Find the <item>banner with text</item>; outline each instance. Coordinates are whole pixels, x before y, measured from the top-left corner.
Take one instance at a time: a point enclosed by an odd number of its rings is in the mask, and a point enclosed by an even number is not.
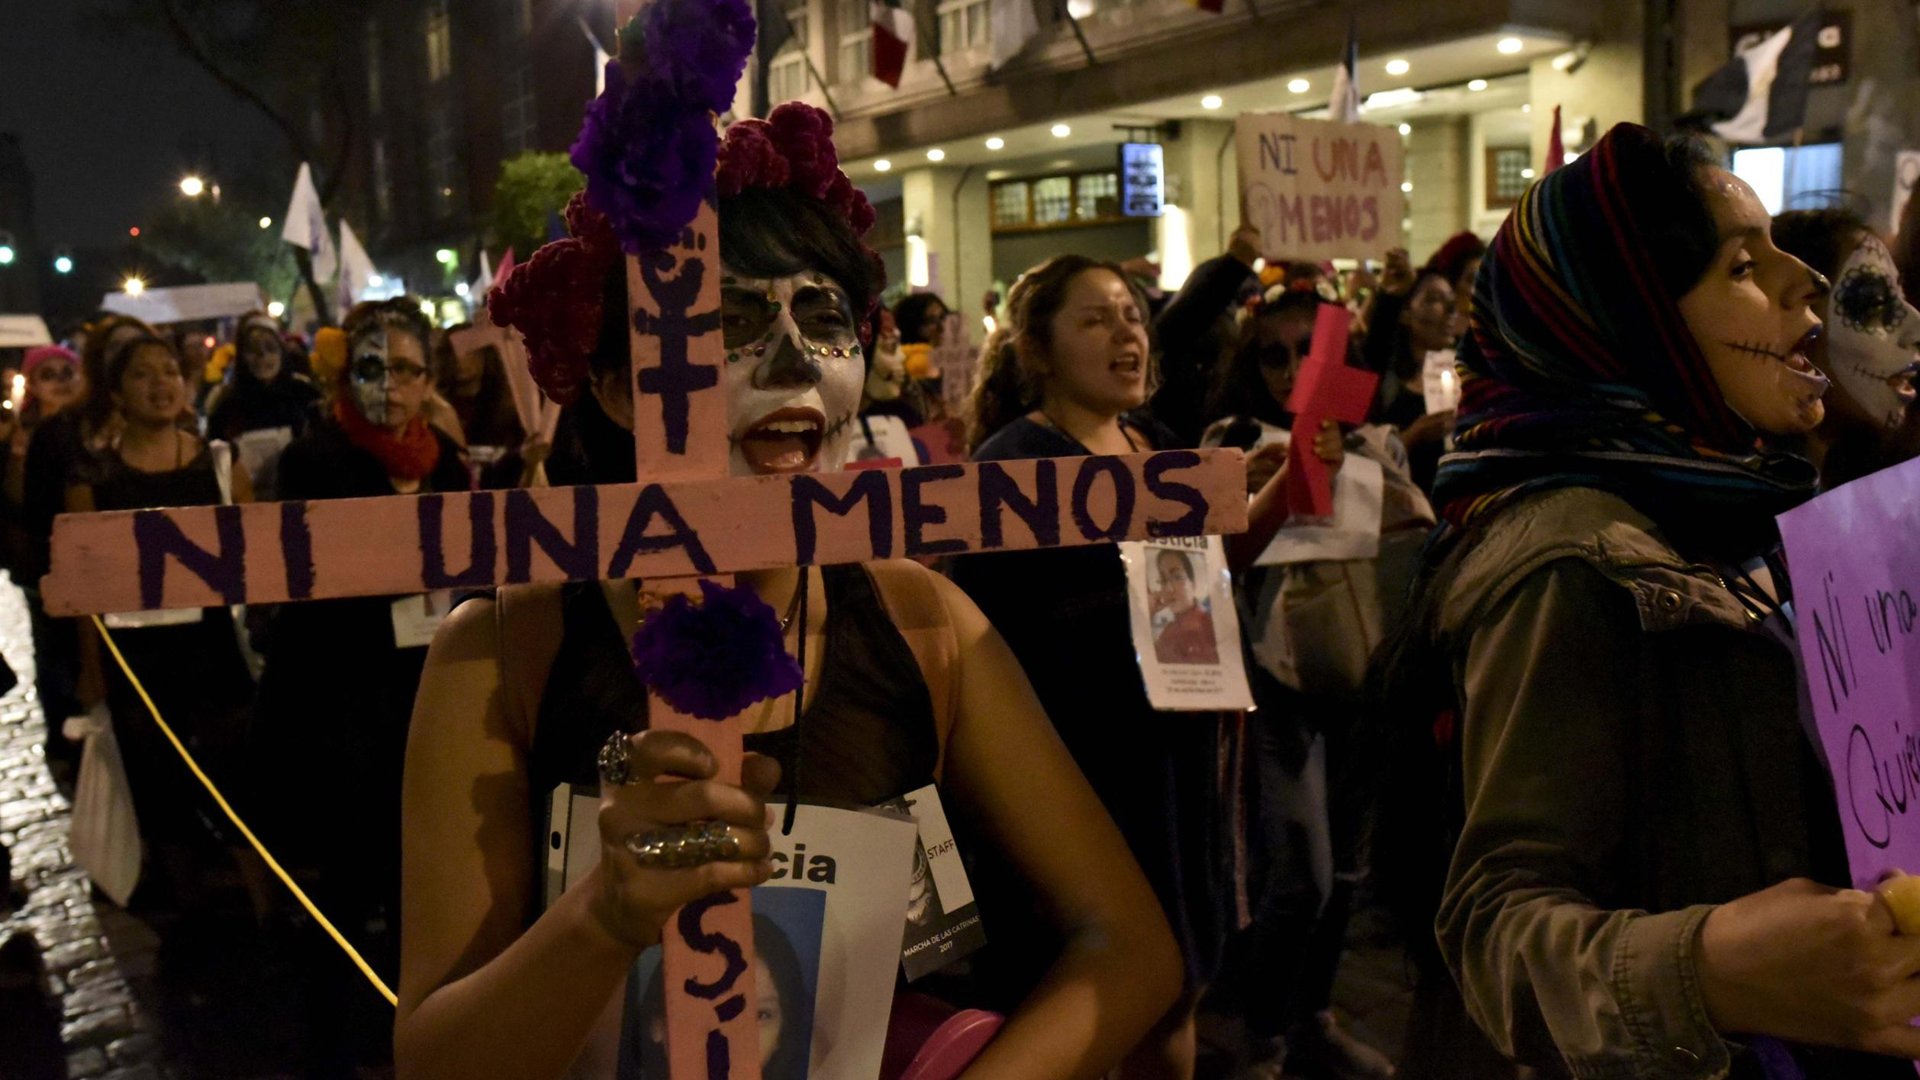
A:
[[[1263,234],[1262,253],[1269,261],[1322,261],[1336,258],[1379,259],[1388,249],[1405,244],[1404,146],[1396,129],[1363,123],[1352,124],[1302,119],[1288,114],[1242,114],[1236,132],[1241,194],[1247,222]]]
[[[488,588],[496,585],[640,577],[682,577],[765,568],[1239,532],[1245,529],[1244,457],[1230,449],[926,466],[914,469],[764,476],[674,483],[533,489],[64,515],[55,523],[52,568],[42,584],[49,613],[67,615]]]

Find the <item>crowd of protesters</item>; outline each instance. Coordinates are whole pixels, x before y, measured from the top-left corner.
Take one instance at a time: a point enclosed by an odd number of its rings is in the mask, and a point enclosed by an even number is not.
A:
[[[1919,1051],[1920,991],[1864,973],[1894,947],[1883,917],[1849,892],[1818,754],[1808,740],[1774,514],[1920,453],[1913,382],[1920,343],[1920,213],[1887,238],[1843,206],[1770,216],[1700,145],[1624,124],[1537,185],[1492,240],[1462,233],[1418,263],[1397,248],[1355,268],[1267,262],[1246,228],[1170,296],[1149,300],[1132,268],[1061,254],[1013,282],[982,349],[966,349],[968,321],[925,292],[880,311],[872,356],[846,373],[865,456],[911,465],[1231,446],[1247,451],[1251,531],[1227,546],[1255,711],[1174,714],[1155,709],[1137,678],[1122,556],[1108,546],[964,556],[938,567],[1004,640],[1038,707],[1156,898],[1181,962],[1161,975],[1181,989],[1120,1064],[1123,1076],[1335,1076],[1891,1076]],[[214,326],[158,327],[112,315],[18,358],[18,391],[3,412],[5,565],[29,601],[50,760],[70,775],[80,755],[61,720],[104,715],[119,741],[147,855],[134,911],[189,908],[209,874],[235,869],[264,920],[286,903],[188,775],[90,623],[48,617],[39,598],[56,513],[631,480],[630,444],[591,396],[566,410],[549,442],[517,407],[501,350],[429,325],[412,298],[362,304],[309,341],[261,312]],[[378,596],[264,608],[118,615],[107,625],[148,695],[270,846],[382,972],[400,972],[401,796],[411,717],[436,708],[428,649],[446,599]],[[1377,554],[1263,565],[1258,552],[1287,523],[1289,398],[1326,305],[1349,313],[1348,364],[1380,376],[1369,416],[1312,432],[1312,451],[1335,475],[1360,458],[1382,474]],[[1415,1012],[1404,1046],[1368,1046],[1333,1011],[1333,986],[1355,912],[1389,911],[1408,954]],[[1128,876],[1103,908],[1018,851],[976,859],[984,897],[1006,876],[1128,928]],[[1059,946],[1042,921],[1004,920],[990,929],[1014,983],[1041,984]],[[827,571],[816,587],[891,643],[883,594],[909,585]],[[722,205],[730,258],[753,258],[757,215],[813,212],[744,198]],[[555,608],[571,645],[612,624],[597,590]],[[1688,614],[1652,619],[1635,601],[1644,589],[1667,590]],[[970,781],[991,792],[1012,764],[987,755]],[[598,683],[544,682],[570,709]],[[815,222],[828,269],[840,226]],[[620,372],[624,332],[594,361]],[[768,287],[801,270],[769,255]]]

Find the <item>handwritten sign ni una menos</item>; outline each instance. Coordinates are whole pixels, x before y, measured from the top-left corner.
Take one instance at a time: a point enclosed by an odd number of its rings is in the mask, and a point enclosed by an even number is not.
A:
[[[1269,261],[1322,261],[1335,258],[1375,259],[1390,248],[1404,245],[1404,150],[1397,130],[1372,124],[1308,120],[1284,114],[1243,114],[1238,121],[1236,138],[1241,192],[1248,223],[1262,232],[1262,252]]]

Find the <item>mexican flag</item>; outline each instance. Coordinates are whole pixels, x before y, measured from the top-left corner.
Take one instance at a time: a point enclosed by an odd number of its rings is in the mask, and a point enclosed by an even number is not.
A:
[[[872,38],[871,64],[873,77],[896,89],[899,85],[914,34],[914,21],[912,15],[903,5],[903,0],[871,0]]]

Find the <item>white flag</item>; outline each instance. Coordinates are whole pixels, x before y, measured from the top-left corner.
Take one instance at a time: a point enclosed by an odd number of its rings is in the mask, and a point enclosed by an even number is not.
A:
[[[594,68],[595,92],[596,98],[605,93],[606,67],[611,57],[602,47],[599,39],[583,17],[578,20],[583,33],[592,47]]]
[[[1357,82],[1357,39],[1354,28],[1350,23],[1349,36],[1341,63],[1336,69],[1329,104],[1330,119],[1337,122],[1348,123],[1359,123],[1361,99]]]
[[[340,227],[340,271],[338,292],[339,314],[344,315],[346,309],[362,297],[371,286],[375,267],[347,221],[343,218]]]
[[[282,236],[284,241],[310,251],[314,280],[324,286],[332,282],[338,267],[337,253],[325,220],[325,214],[312,179],[309,164],[302,163],[284,220]]]
[[[484,305],[486,298],[494,283],[495,277],[488,254],[483,249],[479,256],[480,269],[479,274],[472,286],[471,295],[476,299],[476,303]]]
[[[1021,52],[1030,40],[1039,34],[1040,26],[1031,0],[991,0],[989,11],[990,43],[990,67],[997,69],[1005,65]]]

